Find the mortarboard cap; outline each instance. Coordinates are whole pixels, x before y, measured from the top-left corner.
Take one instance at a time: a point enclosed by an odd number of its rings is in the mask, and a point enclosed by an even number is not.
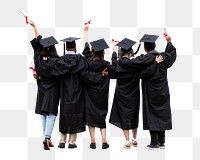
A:
[[[98,52],[103,50],[109,48],[109,47],[104,39],[101,39],[94,41],[90,43],[92,47],[92,49],[95,51],[93,52]]]
[[[66,47],[69,48],[74,48],[76,45],[75,40],[81,39],[79,38],[73,37],[70,37],[66,38],[60,41],[66,42]]]
[[[42,46],[42,47],[47,48],[59,43],[57,41],[52,35],[51,37],[49,37],[42,39],[39,41]]]
[[[120,49],[125,52],[130,51],[131,50],[133,45],[137,43],[136,42],[131,40],[127,38],[125,38],[116,45],[122,48]]]
[[[143,34],[145,35],[141,38],[140,42],[154,43],[155,43],[155,42],[159,36],[157,35],[153,35]]]

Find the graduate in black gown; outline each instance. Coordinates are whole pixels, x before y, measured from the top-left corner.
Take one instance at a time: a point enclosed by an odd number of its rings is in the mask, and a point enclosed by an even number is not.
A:
[[[45,151],[46,150],[50,150],[51,149],[49,148],[54,146],[51,141],[51,136],[54,126],[56,118],[58,111],[59,97],[60,99],[59,90],[59,79],[55,77],[49,76],[43,76],[39,78],[38,74],[37,74],[40,69],[37,62],[34,58],[36,73],[34,73],[34,76],[37,80],[37,84],[38,88],[36,105],[35,112],[36,114],[40,114],[41,116],[42,125],[43,129],[43,134],[45,139],[43,142]],[[59,43],[54,39],[56,38],[52,37],[51,37],[43,39],[41,35],[39,35],[38,30],[34,22],[30,20],[29,24],[34,28],[35,33],[35,37],[31,42],[31,44],[34,50],[34,52],[42,55],[41,58],[45,60],[49,57],[59,57],[56,51],[55,44]],[[51,43],[46,43],[49,42]]]
[[[80,54],[76,54],[77,50],[76,49],[76,44],[75,40],[77,40],[81,38],[72,37],[68,37],[70,38],[63,39],[64,45],[64,47],[66,42],[66,50],[67,52],[65,54],[65,46],[64,49],[64,54],[63,59],[64,59],[70,63],[75,62],[77,66],[73,68],[73,71],[71,71],[70,75],[63,75],[61,79],[61,100],[60,104],[61,108],[60,113],[59,130],[61,133],[61,139],[60,139],[58,147],[61,148],[65,148],[65,144],[67,140],[67,134],[69,134],[69,138],[68,142],[69,142],[68,148],[75,148],[78,146],[75,144],[77,137],[77,133],[85,131],[84,112],[84,101],[82,89],[82,82],[78,79],[80,79],[80,71],[84,69],[85,66]],[[60,74],[59,71],[58,74]]]
[[[116,71],[114,72],[110,71],[110,78],[117,78],[115,92],[112,107],[109,122],[123,130],[124,135],[126,140],[126,142],[123,146],[124,148],[129,149],[130,149],[132,145],[136,147],[137,145],[137,140],[136,140],[138,124],[139,120],[139,113],[140,97],[139,82],[139,78],[137,73],[137,69],[134,73],[125,69],[123,69],[123,62],[129,59],[135,58],[132,46],[137,43],[127,38],[124,38],[122,41],[117,44],[120,48],[119,52],[120,56],[119,60],[117,62],[117,55],[116,57],[117,48],[115,43],[113,43],[113,47],[112,64],[114,68],[115,66]],[[133,137],[130,141],[129,133],[129,130],[131,130],[133,135],[131,136]]]
[[[158,36],[152,35],[144,35],[141,40],[144,44],[144,49],[147,53],[153,57],[156,57],[158,54],[162,56],[164,61],[158,65],[153,65],[145,70],[140,72],[140,77],[142,80],[143,105],[143,130],[149,130],[151,137],[151,141],[150,145],[147,145],[146,149],[157,150],[160,148],[165,148],[165,130],[171,130],[172,128],[171,110],[170,103],[170,95],[167,77],[167,70],[172,66],[176,59],[177,54],[176,53],[176,49],[171,42],[171,36],[166,36],[167,45],[164,53],[159,53],[155,50],[156,44],[155,46],[155,41]]]
[[[108,101],[109,85],[110,79],[105,77],[103,80],[98,83],[94,84],[95,83],[88,83],[84,85],[85,96],[86,118],[86,126],[87,124],[89,129],[91,140],[90,148],[92,149],[96,149],[95,132],[95,127],[100,128],[100,130],[102,138],[102,149],[106,149],[110,147],[109,146],[106,139],[106,117],[108,110]],[[96,72],[100,72],[100,73],[106,68],[110,66],[110,62],[104,60],[104,49],[105,49],[109,48],[104,39],[97,40],[90,43],[92,47],[92,51],[90,51],[90,48],[88,42],[88,30],[89,26],[88,24],[84,26],[84,33],[85,47],[83,51],[87,65],[87,70],[89,71]]]

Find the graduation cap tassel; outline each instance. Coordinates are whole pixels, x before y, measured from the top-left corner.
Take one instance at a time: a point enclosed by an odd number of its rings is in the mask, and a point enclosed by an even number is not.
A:
[[[137,54],[140,48],[141,44],[141,41],[138,47],[136,52],[134,53]]]
[[[118,59],[121,59],[121,52],[119,46],[118,49]]]
[[[65,42],[64,44],[64,56],[65,54]]]

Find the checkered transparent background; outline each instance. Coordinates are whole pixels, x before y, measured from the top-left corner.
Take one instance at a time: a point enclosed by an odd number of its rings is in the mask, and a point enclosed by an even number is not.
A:
[[[0,154],[1,159],[11,160],[15,159],[26,160],[40,160],[44,159],[53,160],[69,159],[84,160],[114,160],[135,159],[142,160],[146,159],[151,160],[160,160],[185,159],[200,160],[200,154],[199,150],[200,146],[200,74],[199,70],[200,66],[200,0],[110,0],[21,0],[19,1],[13,0],[0,1],[0,71],[1,75],[0,82]],[[57,148],[59,138],[58,125],[58,117],[52,137],[56,147],[47,152],[42,149],[42,129],[39,115],[34,114],[34,111],[37,89],[36,83],[32,76],[32,72],[28,68],[31,64],[33,56],[33,51],[29,42],[34,36],[33,29],[25,24],[25,20],[19,11],[21,9],[30,16],[36,23],[40,33],[44,37],[54,35],[58,40],[70,36],[82,37],[83,33],[82,31],[84,23],[95,16],[95,20],[91,24],[89,32],[89,41],[95,40],[99,38],[104,38],[109,44],[109,39],[113,38],[119,40],[125,37],[135,40],[138,40],[145,33],[160,35],[157,44],[157,51],[163,51],[166,44],[162,35],[164,26],[172,38],[173,43],[177,49],[178,56],[175,64],[168,71],[168,75],[171,97],[171,101],[173,124],[173,131],[166,131],[166,149],[162,151],[156,152],[145,150],[145,146],[149,144],[150,138],[148,131],[142,131],[142,118],[140,113],[140,121],[138,135],[139,146],[130,150],[126,150],[121,146],[126,143],[121,130],[108,124],[108,140],[110,144],[110,149],[106,150],[101,149],[101,137],[98,129],[96,130],[97,140],[97,149],[92,151],[89,147],[90,140],[88,130],[78,136],[77,144],[78,148],[74,150],[63,149],[63,150]],[[115,80],[111,80],[110,85],[108,122],[115,86]],[[83,41],[77,41],[78,51],[81,52],[83,47]],[[110,50],[106,50],[106,59],[110,60],[112,50],[112,46]],[[61,56],[63,47],[61,43],[56,46],[58,51]],[[142,46],[139,54],[143,53]]]

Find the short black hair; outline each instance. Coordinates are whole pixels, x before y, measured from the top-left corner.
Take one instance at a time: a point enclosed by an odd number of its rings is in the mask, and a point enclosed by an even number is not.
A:
[[[146,51],[151,51],[155,49],[156,45],[155,43],[144,42],[144,47]]]

